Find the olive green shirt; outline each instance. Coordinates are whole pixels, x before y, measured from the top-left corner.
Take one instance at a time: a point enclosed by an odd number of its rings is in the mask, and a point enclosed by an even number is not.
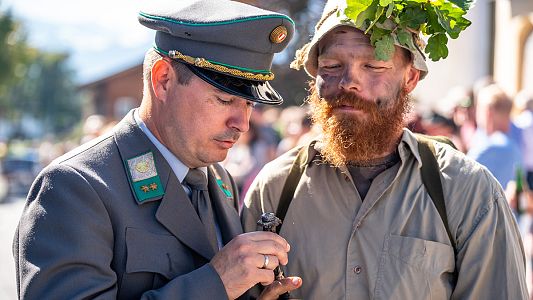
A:
[[[309,150],[308,167],[300,180],[280,233],[290,244],[289,263],[284,269],[286,275],[302,276],[303,284],[299,290],[292,292],[292,296],[308,299],[527,299],[524,250],[517,226],[501,187],[487,169],[447,145],[435,143],[436,155],[440,170],[450,229],[457,245],[457,257],[448,237],[443,222],[422,183],[420,170],[421,162],[415,136],[406,129],[398,148],[400,163],[386,170],[374,179],[363,203],[349,173],[345,167],[336,168],[319,160],[320,142]],[[276,212],[283,185],[299,149],[294,149],[265,166],[255,180],[246,196],[242,216],[245,232],[258,229],[256,223],[262,212]],[[453,269],[457,269],[458,278],[454,278]]]

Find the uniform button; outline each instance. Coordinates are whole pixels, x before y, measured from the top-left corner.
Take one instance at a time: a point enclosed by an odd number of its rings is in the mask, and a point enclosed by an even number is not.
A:
[[[360,274],[362,271],[362,267],[360,266],[356,266],[353,268],[353,272],[356,274]]]
[[[350,181],[350,177],[346,175],[344,177],[345,181],[349,182]]]

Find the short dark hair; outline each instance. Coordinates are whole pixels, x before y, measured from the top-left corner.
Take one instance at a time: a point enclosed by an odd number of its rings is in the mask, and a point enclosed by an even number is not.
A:
[[[143,64],[143,79],[146,85],[151,81],[151,70],[155,62],[160,59],[164,57],[163,55],[156,51],[152,48],[150,48],[145,55],[145,58]],[[182,85],[188,85],[193,75],[189,68],[182,63],[178,62],[174,60],[170,59],[169,61],[175,73],[178,74],[178,83]]]

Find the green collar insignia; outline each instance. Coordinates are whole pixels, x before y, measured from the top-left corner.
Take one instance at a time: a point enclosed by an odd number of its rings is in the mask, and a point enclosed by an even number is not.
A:
[[[142,203],[147,200],[159,198],[165,193],[159,176],[156,169],[154,157],[152,151],[139,156],[129,159],[125,162],[129,180],[135,195],[137,202]]]
[[[216,179],[218,185],[220,188],[228,198],[233,198],[233,196],[230,190],[229,190],[227,185],[219,178]]]
[[[214,166],[212,164],[209,168],[216,179],[216,182],[219,187],[223,192],[227,198],[233,199],[233,196],[227,184],[225,184],[221,177]]]

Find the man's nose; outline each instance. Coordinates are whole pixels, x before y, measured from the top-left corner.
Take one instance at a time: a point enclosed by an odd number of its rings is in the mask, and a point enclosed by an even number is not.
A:
[[[361,74],[356,70],[352,67],[347,67],[344,71],[342,75],[341,79],[339,82],[339,89],[343,90],[346,92],[361,92],[362,90]]]
[[[244,105],[240,105],[234,109],[230,118],[228,121],[228,127],[232,128],[239,132],[247,132],[249,129],[249,124],[251,113],[251,106],[247,105],[247,102],[245,102]]]

